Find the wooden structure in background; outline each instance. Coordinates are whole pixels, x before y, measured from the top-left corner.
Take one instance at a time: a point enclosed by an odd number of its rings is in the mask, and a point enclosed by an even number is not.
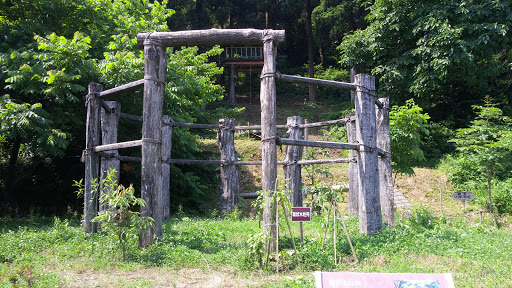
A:
[[[95,231],[91,220],[97,212],[97,198],[91,183],[100,177],[100,160],[105,163],[102,169],[109,167],[119,167],[119,161],[138,161],[142,162],[141,179],[141,194],[147,205],[141,209],[142,216],[151,216],[155,221],[155,226],[140,235],[139,244],[144,247],[152,244],[155,238],[162,238],[162,222],[169,214],[169,186],[171,182],[169,171],[169,164],[206,164],[221,165],[221,209],[223,214],[227,213],[235,206],[238,189],[238,165],[262,165],[262,193],[269,199],[274,192],[278,165],[284,165],[290,180],[289,188],[293,191],[292,201],[299,203],[302,199],[300,183],[300,165],[327,163],[357,163],[357,174],[351,173],[349,178],[357,180],[357,198],[351,194],[350,201],[358,201],[357,209],[360,220],[360,232],[370,234],[380,230],[382,224],[381,199],[385,199],[385,219],[389,218],[393,200],[388,198],[393,192],[387,191],[391,177],[389,145],[385,143],[389,138],[389,121],[387,117],[388,102],[376,100],[374,78],[363,74],[356,75],[354,83],[347,83],[279,74],[276,69],[276,47],[285,40],[284,30],[226,29],[210,29],[193,31],[142,33],[137,36],[139,47],[144,49],[145,71],[143,79],[104,91],[100,84],[90,83],[87,101],[87,136],[84,158],[86,170],[85,174],[86,188],[84,200],[84,231]],[[221,119],[217,125],[172,122],[172,117],[163,115],[166,65],[165,48],[174,46],[217,45],[255,45],[263,43],[264,66],[261,75],[261,126],[234,126],[234,119]],[[355,117],[317,123],[302,124],[302,119],[293,116],[285,126],[276,125],[276,80],[335,87],[355,91]],[[171,159],[172,133],[173,126],[215,129],[219,131],[217,137],[222,160],[201,160]],[[114,137],[105,132],[105,141],[100,145],[100,129],[112,130],[106,122],[100,126],[100,111],[103,107],[106,120],[108,113],[116,122],[119,117],[142,122],[142,139],[118,143]],[[262,161],[237,161],[233,132],[242,129],[261,130]],[[304,128],[329,125],[345,124],[353,126],[349,143],[344,143],[303,140]],[[125,90],[144,87],[143,117],[121,113],[119,106],[111,102],[104,102],[103,98]],[[353,150],[350,159],[301,160],[302,146],[326,147]],[[276,239],[275,218],[271,203],[268,199],[264,204],[263,223],[267,235]],[[118,155],[117,149],[142,146],[142,158]],[[277,141],[288,146],[286,161],[277,161],[276,145]],[[287,127],[288,138],[278,138],[276,131]],[[274,252],[276,243],[272,241],[267,249]],[[380,139],[377,135],[378,130],[382,135]]]

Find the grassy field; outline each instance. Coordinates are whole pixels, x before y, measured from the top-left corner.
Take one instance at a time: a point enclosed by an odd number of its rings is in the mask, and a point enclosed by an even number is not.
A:
[[[165,223],[163,240],[147,249],[137,249],[135,238],[131,239],[128,259],[124,262],[114,239],[108,235],[100,233],[86,235],[81,231],[78,219],[71,217],[67,219],[35,217],[17,220],[4,218],[0,219],[0,287],[313,287],[312,272],[318,270],[331,271],[438,273],[452,273],[457,287],[512,287],[512,234],[509,229],[497,229],[485,223],[475,223],[461,216],[447,217],[436,217],[425,207],[419,207],[408,217],[399,217],[396,227],[387,227],[377,235],[367,236],[358,233],[357,218],[344,217],[358,260],[354,259],[338,217],[337,236],[333,238],[334,226],[329,226],[324,248],[321,248],[324,227],[325,215],[315,215],[312,222],[304,224],[305,239],[302,248],[298,248],[299,264],[295,261],[290,237],[282,218],[280,226],[280,257],[273,256],[266,267],[259,266],[256,250],[253,245],[262,225],[257,218],[242,218],[239,213],[234,213],[225,221],[215,217],[193,218],[178,214]],[[292,229],[295,242],[299,242],[299,225],[293,222]],[[336,263],[334,257],[334,239],[336,239],[337,254]]]
[[[138,249],[136,236],[128,237],[128,258],[124,260],[115,237],[106,233],[84,234],[81,229],[79,215],[70,214],[65,217],[57,218],[34,215],[22,219],[0,218],[0,287],[314,287],[313,271],[329,271],[425,273],[452,273],[456,287],[512,287],[512,216],[498,218],[499,228],[492,226],[490,216],[484,213],[480,219],[480,208],[470,203],[463,209],[461,202],[450,200],[453,189],[441,170],[417,168],[414,176],[396,177],[395,185],[415,207],[412,211],[398,210],[396,227],[385,227],[380,233],[371,236],[361,235],[358,230],[358,219],[347,215],[348,199],[346,195],[337,204],[338,210],[336,224],[325,225],[328,205],[324,205],[309,223],[304,223],[304,242],[298,248],[297,263],[284,215],[280,219],[279,253],[268,257],[262,250],[261,221],[248,201],[240,201],[239,207],[224,220],[219,219],[217,211],[211,211],[211,215],[195,217],[177,211],[164,224],[163,239],[149,248]],[[278,124],[285,124],[286,116],[299,115],[317,121],[343,117],[328,111],[343,111],[345,106],[327,102],[305,107],[296,101],[280,101],[277,106],[284,112],[278,114]],[[303,181],[306,185],[322,183],[331,185],[347,183],[347,164],[303,168]],[[260,141],[246,134],[236,135],[236,146],[241,160],[261,160]],[[261,188],[261,169],[250,165],[241,169],[241,192],[255,192]],[[250,105],[237,121],[240,125],[256,124],[259,114],[259,105]],[[311,158],[344,158],[347,152],[325,149],[313,149],[308,153]],[[202,149],[217,151],[215,140],[202,139]],[[326,139],[330,134],[317,129],[310,132],[311,139]],[[348,240],[344,234],[341,220],[345,221],[356,255],[354,259]],[[299,244],[299,225],[292,222],[292,237]],[[279,169],[278,176],[282,185],[283,171]],[[278,159],[283,159],[284,153],[278,149]],[[326,231],[325,245],[321,246]]]

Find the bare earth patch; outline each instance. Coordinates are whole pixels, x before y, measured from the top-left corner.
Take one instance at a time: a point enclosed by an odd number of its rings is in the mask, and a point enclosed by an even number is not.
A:
[[[196,268],[182,268],[178,270],[173,270],[166,268],[155,267],[151,268],[142,268],[131,271],[95,271],[93,270],[80,272],[68,270],[57,273],[67,281],[65,287],[73,288],[76,287],[174,287],[178,288],[199,287],[209,288],[218,287],[265,287],[265,283],[279,279],[279,275],[249,274],[237,275],[234,271],[228,270],[216,270],[206,271]]]

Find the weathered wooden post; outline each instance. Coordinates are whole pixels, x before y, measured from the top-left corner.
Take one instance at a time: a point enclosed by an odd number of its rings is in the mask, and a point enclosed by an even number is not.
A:
[[[142,139],[142,157],[141,180],[141,190],[142,198],[146,203],[145,207],[141,207],[141,216],[146,217],[152,217],[154,220],[154,228],[149,226],[147,230],[141,232],[139,239],[139,245],[142,247],[149,247],[153,242],[155,233],[157,238],[161,239],[162,233],[163,210],[162,205],[164,201],[163,197],[161,176],[162,170],[161,131],[163,112],[165,85],[165,75],[167,66],[165,56],[165,49],[159,41],[147,39],[144,42],[144,89],[143,112]]]
[[[359,226],[361,234],[374,234],[382,229],[382,220],[379,188],[378,155],[376,150],[376,146],[375,92],[375,78],[365,74],[355,75],[356,93],[355,101],[356,121],[356,130],[357,140],[360,146],[358,153],[359,181]]]
[[[383,107],[379,107],[376,111],[377,141],[377,147],[386,152],[386,156],[379,156],[379,165],[380,200],[383,214],[383,221],[389,225],[394,226],[395,222],[394,193],[392,175],[391,149],[390,144],[389,110],[389,98],[380,98],[379,100]]]
[[[276,133],[276,89],[275,85],[276,59],[276,51],[273,39],[273,31],[265,30],[263,34],[263,45],[264,65],[261,74],[261,86],[260,91],[262,138],[262,189],[266,199],[264,204],[263,221],[265,235],[271,239],[265,250],[272,252],[277,251],[276,243],[277,237],[275,224],[275,212],[271,198],[274,194],[277,175]]]
[[[117,143],[118,129],[119,118],[120,116],[121,104],[114,101],[105,101],[105,109],[101,109],[101,119],[102,145]],[[101,164],[100,168],[101,174],[100,192],[99,199],[105,193],[109,193],[113,192],[108,190],[113,187],[105,187],[103,180],[108,177],[110,169],[114,169],[116,172],[112,180],[114,181],[113,186],[116,189],[119,183],[120,162],[118,158],[119,155],[118,150],[112,150],[108,152],[112,157],[101,157]],[[106,210],[109,208],[107,204],[100,201],[99,210],[101,211]]]
[[[236,105],[236,100],[235,81],[235,65],[231,64],[233,65],[230,65],[230,70],[229,89],[229,101],[231,105]]]
[[[163,115],[162,136],[162,178],[163,204],[162,206],[163,210],[163,220],[169,219],[170,209],[170,166],[172,143],[172,126],[170,125],[173,120],[173,116]]]
[[[284,172],[285,178],[287,182],[287,189],[291,191],[291,201],[292,207],[302,207],[303,203],[302,190],[301,165],[297,164],[298,161],[302,160],[303,146],[287,145],[286,150]],[[304,136],[304,129],[299,128],[299,125],[303,124],[303,118],[298,116],[287,117],[287,127],[286,138],[293,139],[303,140]]]
[[[349,216],[358,216],[359,211],[358,207],[359,197],[359,178],[358,171],[359,169],[357,161],[357,151],[351,149],[349,152],[349,157],[351,161],[349,163],[349,170],[348,174],[349,184]],[[357,143],[356,132],[356,121],[351,119],[356,115],[354,113],[345,115],[346,118],[350,119],[346,122],[346,126],[348,143]]]
[[[84,161],[85,163],[85,168],[84,207],[84,215],[83,230],[86,232],[96,232],[96,224],[90,221],[97,215],[98,196],[97,193],[94,189],[93,180],[98,186],[99,170],[99,155],[92,150],[100,144],[100,108],[99,94],[103,89],[103,85],[96,83],[90,83],[88,86],[88,93],[86,97],[87,114],[86,125],[86,145]]]
[[[235,119],[219,119],[219,129],[217,135],[217,142],[222,160],[226,162],[221,167],[221,181],[220,186],[221,190],[220,201],[220,207],[221,217],[226,216],[234,208],[237,203],[237,198],[239,191],[239,169],[236,164],[238,155],[234,145],[234,137]]]

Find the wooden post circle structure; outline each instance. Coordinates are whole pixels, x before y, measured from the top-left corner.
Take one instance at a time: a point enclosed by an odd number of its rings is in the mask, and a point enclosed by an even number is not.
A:
[[[274,203],[270,200],[276,189],[277,165],[285,165],[286,175],[290,178],[288,188],[294,192],[292,198],[295,206],[302,206],[300,165],[323,163],[350,163],[350,205],[350,215],[358,214],[361,233],[370,234],[378,232],[382,226],[381,202],[386,223],[394,225],[391,174],[391,163],[389,143],[389,101],[385,99],[375,100],[375,77],[363,74],[355,75],[353,83],[349,83],[279,74],[276,69],[276,47],[285,41],[285,30],[227,29],[211,29],[190,31],[142,33],[137,36],[138,45],[144,52],[144,78],[103,92],[100,84],[90,83],[87,101],[87,123],[86,148],[84,156],[86,171],[85,176],[84,229],[87,233],[96,229],[90,222],[97,212],[97,197],[91,184],[99,178],[99,159],[112,158],[116,161],[105,161],[105,168],[118,165],[119,160],[138,161],[142,162],[141,177],[141,195],[147,206],[141,208],[141,215],[154,218],[154,226],[140,233],[139,246],[146,247],[162,237],[162,223],[169,215],[169,187],[171,180],[169,176],[170,164],[207,164],[222,165],[221,173],[222,183],[221,205],[223,214],[228,213],[235,205],[238,192],[238,165],[262,165],[262,191],[265,196],[263,216],[263,226],[267,239],[273,240],[266,243],[265,248],[269,253],[277,250],[276,218]],[[232,119],[221,119],[218,125],[183,123],[175,123],[170,116],[163,116],[166,68],[166,47],[221,45],[254,45],[263,43],[264,66],[261,75],[261,124],[262,162],[238,161],[234,143],[234,131],[238,129]],[[276,80],[313,85],[333,87],[355,91],[355,115],[337,120],[304,124],[300,117],[289,117],[287,126],[277,126],[276,121]],[[218,139],[222,160],[200,160],[170,159],[172,126],[179,126],[212,129],[219,129]],[[106,141],[100,146],[100,124],[100,111],[102,107],[109,110],[116,122],[119,116],[142,122],[142,139],[117,143],[114,136],[104,137]],[[126,90],[144,86],[143,113],[142,117],[112,111],[112,106],[100,98]],[[349,129],[349,143],[344,143],[303,140],[303,128],[345,123]],[[309,146],[351,150],[350,159],[301,160],[302,146]],[[115,149],[142,146],[142,157],[120,156]],[[277,162],[276,141],[289,145],[285,161]],[[276,132],[278,128],[288,127],[287,138],[280,138]]]

